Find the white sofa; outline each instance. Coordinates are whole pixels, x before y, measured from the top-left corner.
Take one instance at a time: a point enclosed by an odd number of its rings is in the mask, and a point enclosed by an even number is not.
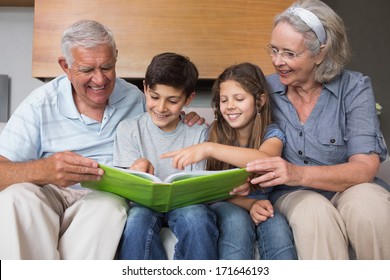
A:
[[[175,244],[177,240],[174,234],[167,228],[163,228],[160,234],[160,236],[163,241],[164,247],[168,255],[169,259],[173,259],[173,249]],[[382,163],[379,171],[377,176],[387,182],[390,183],[390,160],[388,157],[387,160],[383,162]],[[255,255],[255,259],[259,259],[259,254],[257,249],[256,247]]]
[[[163,241],[164,246],[167,252],[169,259],[173,259],[174,247],[175,244],[177,240],[173,233],[167,228],[163,228],[160,234],[161,237]],[[388,158],[386,161],[382,163],[380,169],[378,173],[378,177],[382,178],[385,181],[390,183],[390,161]],[[209,124],[212,120],[211,116],[206,114],[207,115],[203,114],[204,116],[206,116],[206,120]],[[0,134],[3,129],[6,123],[0,123]],[[258,253],[256,250],[256,258],[258,258]],[[202,114],[202,113],[203,112],[198,112],[201,116]]]
[[[0,122],[0,134],[1,132],[5,126],[6,124],[7,123]]]

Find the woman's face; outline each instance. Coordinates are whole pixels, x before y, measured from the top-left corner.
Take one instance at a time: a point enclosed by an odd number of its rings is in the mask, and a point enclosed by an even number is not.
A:
[[[303,86],[306,84],[315,82],[314,75],[315,66],[321,62],[319,56],[313,56],[304,44],[304,38],[302,34],[294,30],[291,25],[285,22],[279,22],[274,28],[271,34],[271,42],[270,44],[274,51],[271,55],[272,62],[276,71],[280,78],[281,83],[287,86]],[[289,55],[282,55],[282,51],[288,51]],[[296,54],[296,56],[291,55],[291,52]]]

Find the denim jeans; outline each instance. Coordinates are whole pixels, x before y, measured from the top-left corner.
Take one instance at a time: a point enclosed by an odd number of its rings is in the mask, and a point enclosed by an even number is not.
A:
[[[161,260],[168,259],[159,235],[162,226],[168,225],[178,240],[174,249],[174,259],[181,260],[194,260],[199,259],[203,260],[210,259],[217,259],[217,250],[218,232],[215,215],[208,205],[201,204],[198,204],[172,210],[166,213],[159,213],[147,208],[137,205],[131,207],[128,213],[128,217],[119,247],[118,256],[119,259],[148,259]]]
[[[246,260],[253,259],[254,255],[255,227],[255,225],[252,221],[247,211],[241,207],[225,201],[212,204],[211,206],[217,217],[217,223],[219,231],[218,251],[219,259],[224,260]]]
[[[257,226],[253,222],[248,212],[242,208],[229,202],[218,202],[211,205],[217,217],[217,222],[220,235],[218,246],[219,259],[238,260],[246,260],[254,258],[254,241],[257,240],[260,259],[268,260],[285,259],[297,259],[297,255],[294,244],[292,232],[284,216],[275,210],[275,216]]]
[[[268,260],[294,260],[298,259],[293,237],[292,230],[288,224],[286,219],[281,213],[274,209],[274,217],[267,219],[267,221],[260,223],[257,227],[257,232],[256,230],[257,237],[259,254],[261,259]]]

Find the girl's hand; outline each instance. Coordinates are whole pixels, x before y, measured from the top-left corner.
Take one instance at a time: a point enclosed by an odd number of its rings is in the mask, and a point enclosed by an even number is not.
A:
[[[208,142],[204,142],[204,143],[197,144],[189,147],[166,153],[161,155],[160,158],[168,158],[172,157],[173,158],[172,163],[173,168],[182,169],[191,164],[196,163],[210,156],[208,151],[210,147],[212,144]]]
[[[154,175],[154,167],[149,160],[148,160],[144,158],[139,158],[141,159],[137,159],[129,169],[143,172],[148,173]]]
[[[247,182],[240,186],[233,189],[229,194],[232,195],[247,196],[250,192],[250,182],[249,184],[250,178],[249,179],[248,177]]]
[[[270,201],[268,200],[257,200],[252,206],[250,210],[250,215],[254,223],[257,225],[261,223],[274,216],[274,212],[273,207]]]

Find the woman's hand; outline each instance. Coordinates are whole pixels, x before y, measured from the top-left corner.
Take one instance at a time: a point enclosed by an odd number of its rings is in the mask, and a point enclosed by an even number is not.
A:
[[[264,158],[253,161],[248,163],[246,169],[249,172],[254,172],[260,175],[251,180],[251,184],[258,185],[261,187],[271,187],[277,185],[283,184],[287,185],[294,186],[300,185],[301,173],[299,167],[289,163],[280,157],[272,157],[268,158]]]

